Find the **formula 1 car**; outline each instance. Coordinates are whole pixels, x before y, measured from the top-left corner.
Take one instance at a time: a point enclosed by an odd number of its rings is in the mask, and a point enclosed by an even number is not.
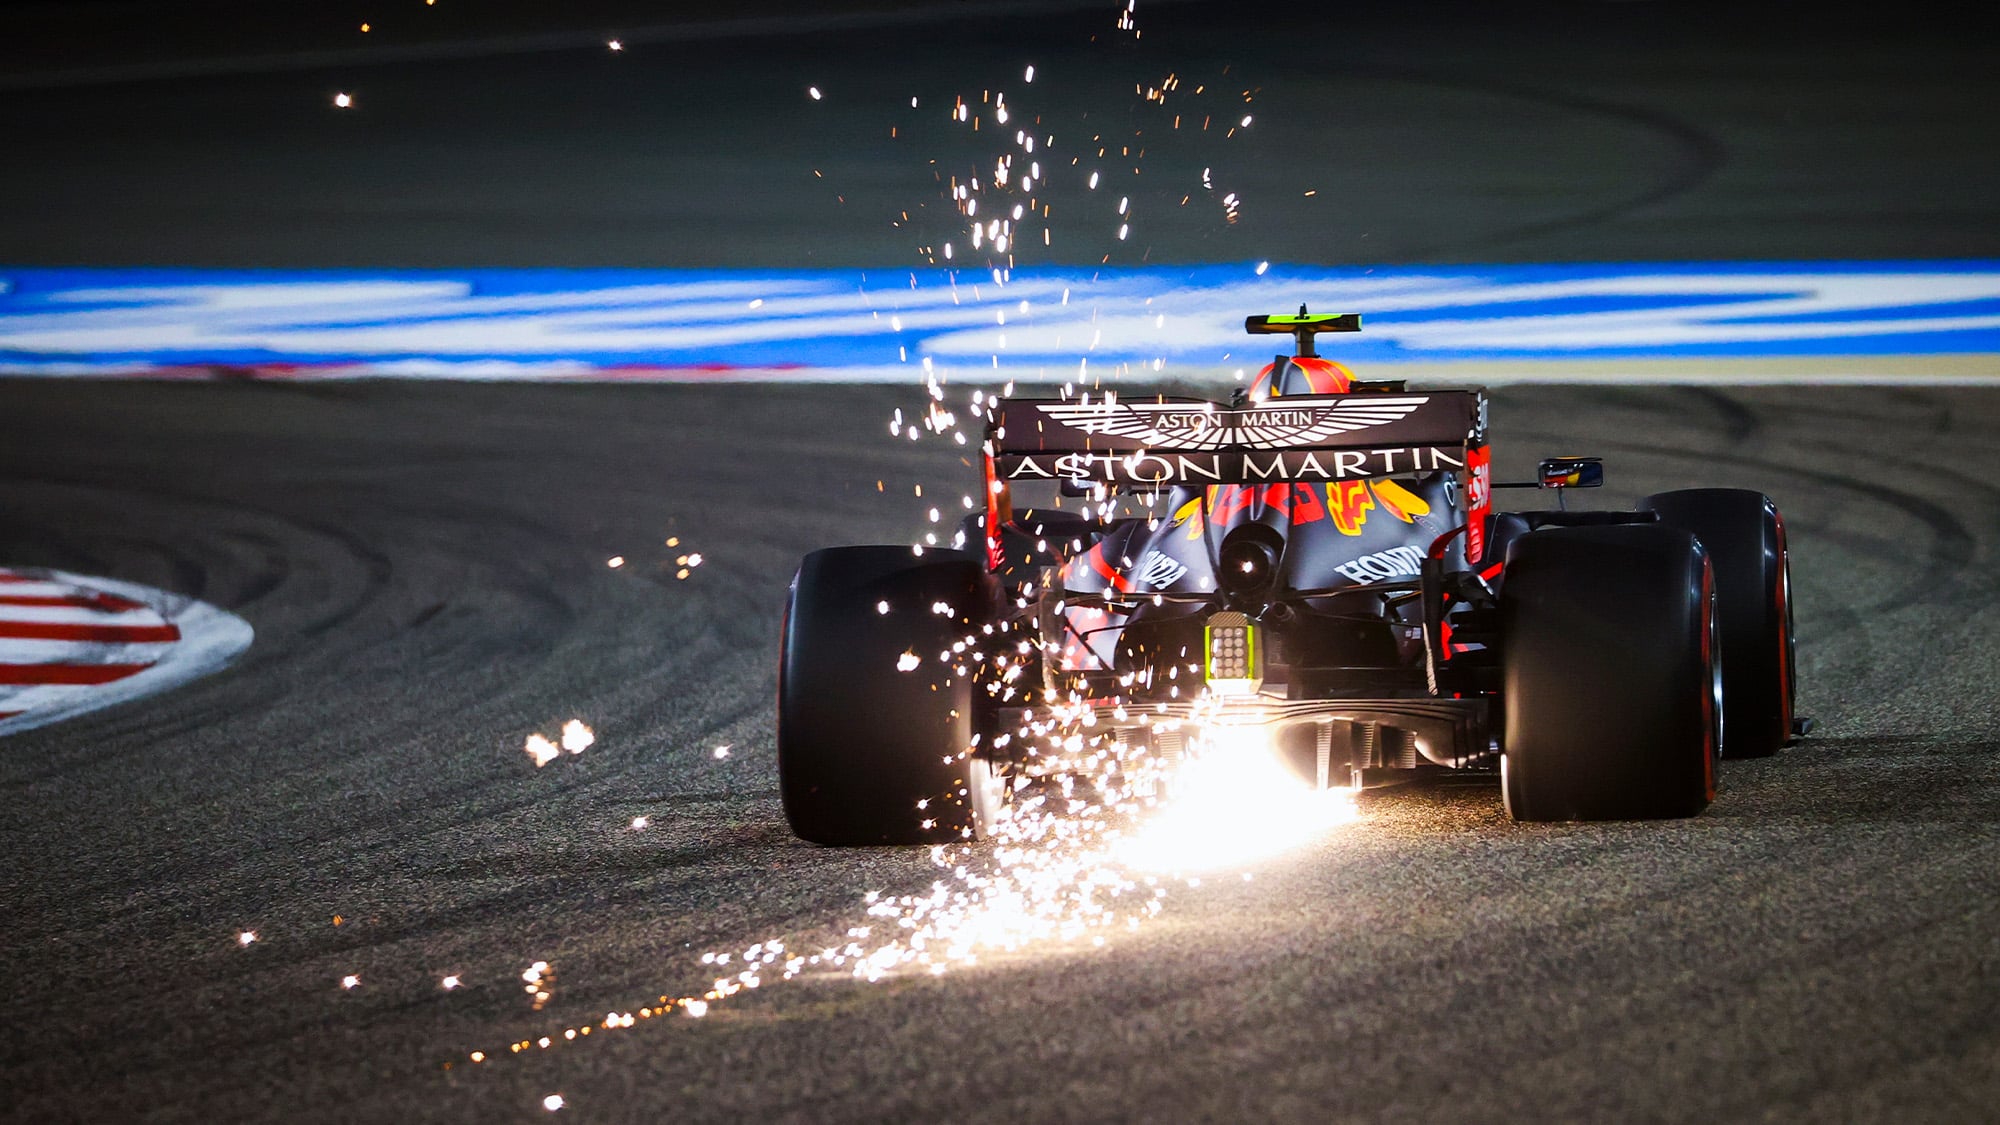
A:
[[[1012,778],[1033,774],[1048,731],[1079,727],[1163,754],[1182,753],[1188,722],[1259,727],[1307,785],[1373,787],[1443,770],[1498,770],[1507,813],[1519,822],[1691,817],[1715,798],[1718,758],[1769,756],[1794,737],[1795,662],[1785,526],[1774,503],[1760,492],[1710,487],[1653,494],[1631,511],[1493,511],[1496,488],[1593,488],[1604,481],[1599,458],[1547,458],[1532,482],[1493,482],[1484,389],[1408,390],[1401,381],[1363,381],[1314,351],[1317,334],[1360,330],[1358,315],[1300,315],[1249,317],[1249,332],[1294,335],[1297,354],[1279,357],[1228,405],[1177,397],[994,400],[986,409],[985,510],[967,517],[968,550],[854,545],[806,556],[791,587],[782,633],[777,730],[782,805],[798,836],[828,845],[935,842],[985,835],[1003,814]],[[1014,507],[1014,491],[1035,485],[1084,507]]]

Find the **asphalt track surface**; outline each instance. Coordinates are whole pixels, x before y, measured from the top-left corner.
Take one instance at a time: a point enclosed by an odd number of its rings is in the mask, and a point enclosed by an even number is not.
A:
[[[907,541],[924,526],[913,488],[955,497],[969,479],[954,450],[877,437],[913,389],[50,382],[0,381],[0,559],[133,580],[201,597],[249,619],[259,639],[235,668],[167,696],[0,741],[6,991],[0,1002],[0,1116],[18,1120],[527,1120],[558,1090],[585,1120],[1960,1120],[1986,1118],[2000,1093],[2000,694],[1995,688],[2000,493],[1988,470],[2000,401],[1991,391],[1881,388],[1506,388],[1493,411],[1503,476],[1547,453],[1598,452],[1611,461],[1606,504],[1697,482],[1761,486],[1784,505],[1794,545],[1803,709],[1821,730],[1777,759],[1728,765],[1721,800],[1702,818],[1666,824],[1512,827],[1488,784],[1369,796],[1362,821],[1235,878],[1175,890],[1161,919],[1103,949],[1044,946],[935,979],[809,977],[545,1055],[467,1066],[463,1057],[707,985],[697,954],[784,934],[803,944],[857,922],[862,890],[922,891],[934,874],[921,852],[816,850],[789,837],[776,800],[770,709],[778,604],[798,555],[829,542]],[[1427,202],[1389,174],[1354,202],[1380,223],[1329,224],[1294,213],[1301,260],[1349,260],[1334,239],[1396,234],[1379,259],[1993,254],[1992,187],[1970,147],[1973,46],[1943,35],[1857,55],[1851,33],[1830,45],[1784,41],[1756,63],[1756,38],[1626,60],[1556,46],[1528,61],[1460,44],[1521,83],[1563,86],[1585,68],[1717,144],[1676,149],[1546,124],[1547,147],[1514,175],[1505,146],[1463,158],[1494,175]],[[372,166],[302,137],[322,158],[204,204],[227,129],[165,109],[130,126],[174,191],[138,194],[108,145],[83,144],[5,179],[10,220],[0,258],[23,263],[374,264],[581,262],[819,264],[899,249],[804,212],[814,196],[786,188],[770,224],[722,241],[758,203],[737,193],[711,221],[641,238],[599,199],[555,218],[533,191],[508,212],[326,209],[295,223],[331,175],[414,167],[461,132],[436,121]],[[519,747],[575,716],[597,729],[599,745],[535,771]],[[83,86],[69,124],[117,124],[133,90]],[[1190,222],[1175,253],[1235,260],[1239,233]],[[1324,110],[1414,95],[1398,79],[1351,77]],[[143,103],[228,95],[247,75],[147,87]],[[1863,125],[1907,146],[1831,177]],[[561,54],[511,60],[510,80],[565,88]],[[553,999],[533,1013],[519,976],[536,959],[555,965]],[[557,143],[575,124],[524,142],[538,168],[575,169]],[[1735,131],[1764,106],[1781,158]],[[1904,90],[1925,113],[1869,112],[1882,90]],[[1606,174],[1597,188],[1549,165],[1563,153]],[[1446,186],[1462,148],[1439,147],[1425,167]],[[1840,120],[1780,127],[1795,81],[1800,111]],[[1459,120],[1419,101],[1406,126]],[[1466,93],[1502,128],[1521,112]],[[707,562],[677,581],[672,557],[691,549]],[[48,123],[9,140],[56,145]],[[399,80],[450,86],[435,66]],[[1803,196],[1808,179],[1854,202]]]
[[[1495,1119],[1542,1116],[1624,1119],[1978,1117],[2000,1084],[2000,774],[1993,680],[2000,494],[1983,471],[2000,399],[1970,391],[1508,389],[1495,402],[1503,473],[1546,451],[1587,449],[1612,459],[1608,503],[1693,483],[1755,483],[1782,500],[1795,543],[1803,710],[1823,720],[1819,735],[1774,760],[1730,764],[1711,813],[1679,823],[1516,828],[1489,785],[1370,797],[1364,821],[1235,879],[1175,891],[1163,919],[1106,949],[1043,948],[944,977],[859,985],[839,975],[778,984],[693,1019],[608,1035],[548,1058],[442,1070],[442,1063],[707,985],[698,952],[859,924],[863,889],[922,891],[935,875],[921,850],[822,851],[788,837],[774,792],[770,702],[778,599],[798,555],[829,541],[909,539],[920,526],[909,485],[936,496],[966,473],[938,448],[863,439],[906,394],[897,388],[794,390],[762,399],[752,419],[729,388],[14,384],[6,387],[7,558],[184,589],[251,619],[259,639],[237,668],[158,700],[10,738],[5,747],[9,983],[4,1073],[19,1120],[167,1117],[513,1120],[560,1090],[584,1119]],[[596,727],[600,745],[535,771],[520,742],[575,715]],[[537,959],[558,971],[551,1007],[531,1014],[518,974]],[[667,557],[693,547],[708,559],[682,582]]]

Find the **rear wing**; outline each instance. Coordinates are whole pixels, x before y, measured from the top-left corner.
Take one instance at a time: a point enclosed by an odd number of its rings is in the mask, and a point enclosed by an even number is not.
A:
[[[1370,393],[1284,397],[1236,408],[1189,398],[1159,397],[1136,401],[1003,400],[989,422],[987,436],[996,481],[1044,480],[1101,483],[1147,488],[1295,481],[1337,481],[1467,468],[1472,451],[1485,445],[1485,396],[1482,390],[1447,390],[1416,394]]]
[[[1246,317],[1244,330],[1251,334],[1283,334],[1296,335],[1302,332],[1310,334],[1325,332],[1359,332],[1363,324],[1360,314],[1308,314],[1302,307],[1300,315],[1261,315]]]

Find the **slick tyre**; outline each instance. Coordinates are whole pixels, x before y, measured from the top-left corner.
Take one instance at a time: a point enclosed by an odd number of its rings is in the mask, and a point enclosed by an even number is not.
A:
[[[1510,546],[1500,608],[1503,645],[1503,789],[1507,811],[1517,821],[1650,819],[1694,816],[1713,800],[1721,732],[1720,691],[1713,576],[1707,556],[1691,534],[1676,528],[1649,524],[1544,529],[1522,536]]]
[[[1725,758],[1752,758],[1773,755],[1791,739],[1796,681],[1788,557],[1783,520],[1772,501],[1759,492],[1733,489],[1692,489],[1656,494],[1641,501],[1640,509],[1656,513],[1660,522],[1695,534],[1709,553],[1716,577],[1720,636],[1724,668]]]
[[[946,842],[984,834],[998,808],[998,783],[988,762],[971,754],[976,729],[971,660],[940,660],[984,619],[988,596],[982,567],[965,553],[938,550],[916,557],[908,547],[843,547],[818,551],[805,557],[791,587],[782,630],[778,691],[777,750],[781,798],[787,820],[798,837],[820,844],[842,846]]]

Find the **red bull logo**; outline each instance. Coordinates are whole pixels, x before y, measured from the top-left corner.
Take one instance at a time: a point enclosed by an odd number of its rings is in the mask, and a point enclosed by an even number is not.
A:
[[[1172,526],[1185,526],[1188,539],[1198,539],[1202,533],[1202,510],[1205,502],[1215,524],[1226,527],[1246,511],[1253,518],[1269,511],[1281,512],[1293,525],[1313,523],[1327,518],[1327,512],[1315,485],[1302,482],[1287,482],[1264,485],[1236,485],[1212,486],[1205,491],[1205,500],[1190,500],[1175,511],[1171,521]]]
[[[1369,482],[1372,492],[1384,511],[1405,524],[1413,524],[1416,517],[1427,515],[1431,512],[1430,505],[1420,497],[1392,479],[1380,479]]]
[[[1366,521],[1368,511],[1376,508],[1376,503],[1365,480],[1333,482],[1325,486],[1327,510],[1339,531],[1345,535],[1357,537]]]
[[[1218,527],[1225,527],[1247,512],[1253,519],[1267,511],[1281,512],[1294,527],[1331,518],[1343,535],[1359,536],[1371,510],[1378,508],[1407,525],[1432,511],[1428,502],[1390,478],[1331,483],[1323,486],[1297,482],[1262,485],[1227,485],[1207,488],[1204,500],[1189,500],[1172,513],[1171,526],[1184,527],[1188,540],[1201,538],[1204,503]]]

